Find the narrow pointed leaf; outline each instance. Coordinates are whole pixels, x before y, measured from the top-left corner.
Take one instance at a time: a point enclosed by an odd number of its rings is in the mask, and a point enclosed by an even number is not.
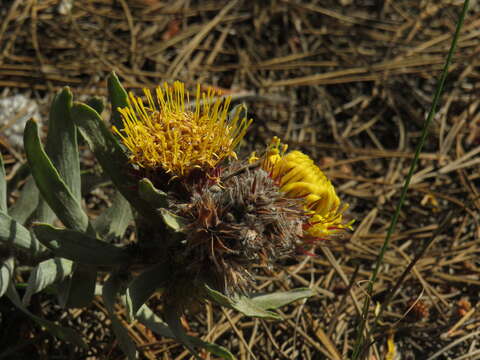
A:
[[[160,190],[155,188],[151,181],[147,178],[145,178],[141,180],[140,179],[138,188],[140,197],[151,204],[153,206],[157,208],[166,208],[168,205],[167,198],[167,194]]]
[[[6,175],[3,160],[1,153],[0,154],[0,211],[7,212],[7,194]]]
[[[281,320],[282,318],[281,316],[274,312],[266,310],[255,304],[249,297],[242,296],[234,300],[232,304],[233,308],[247,316],[251,317],[266,318],[277,320]]]
[[[45,151],[62,180],[75,199],[80,203],[81,192],[80,167],[76,127],[70,117],[70,109],[72,105],[72,95],[68,87],[66,87],[56,95],[52,103],[49,114],[48,129]],[[52,223],[55,218],[55,214],[50,207],[48,200],[40,199],[39,207],[37,211],[36,221]]]
[[[143,305],[137,312],[137,319],[143,324],[159,336],[176,339],[172,331],[167,324],[150,309],[147,305]],[[191,336],[187,335],[188,340],[190,341],[192,345],[198,348],[202,348],[206,350],[215,355],[227,360],[236,360],[235,356],[227,349],[219,345],[204,341],[196,337]]]
[[[119,320],[115,313],[115,304],[117,296],[121,291],[122,283],[116,275],[112,275],[105,283],[102,290],[102,294],[106,308],[112,323],[112,327],[122,350],[127,356],[129,360],[133,360],[138,358],[136,346],[127,330]]]
[[[15,262],[13,257],[8,257],[0,266],[0,298],[4,295],[8,288],[12,280]]]
[[[143,324],[158,335],[169,338],[175,339],[175,336],[172,331],[167,324],[151,310],[146,304],[140,307],[137,313],[137,319]],[[128,305],[125,303],[124,301],[124,305]]]
[[[269,294],[261,295],[253,295],[250,299],[255,305],[265,310],[270,309],[276,309],[301,299],[307,298],[315,295],[314,291],[308,288],[299,288],[284,292],[277,292]]]
[[[204,287],[207,296],[218,304],[225,307],[232,308],[233,299],[230,298],[218,291],[209,287],[209,286],[205,284]]]
[[[75,197],[62,179],[43,149],[38,134],[37,124],[32,120],[27,122],[24,135],[24,144],[27,157],[32,174],[43,198],[58,217],[67,227],[83,231],[88,228],[88,218]]]
[[[52,259],[46,260],[40,263],[31,271],[24,296],[22,300],[25,305],[29,305],[32,295],[33,295],[43,290],[47,287],[51,285],[64,280],[72,273],[72,261],[60,258],[54,258]]]
[[[118,107],[122,108],[128,106],[128,95],[122,86],[115,72],[112,72],[108,77],[107,81],[109,100],[111,104],[112,110],[111,124],[115,126],[119,129],[123,129],[123,124],[120,113],[118,111]]]
[[[49,116],[47,140],[46,141],[45,150],[61,177],[76,200],[80,202],[81,194],[81,189],[80,164],[77,137],[77,130],[75,125],[70,116],[70,112],[73,97],[68,87],[66,87],[56,95],[51,107]]]
[[[38,324],[44,327],[54,336],[62,340],[69,342],[78,346],[84,349],[88,349],[88,347],[77,332],[71,329],[59,326],[54,323],[47,320],[39,317],[33,314],[25,307],[21,301],[19,296],[15,288],[11,282],[7,291],[7,296],[17,308],[23,312],[31,318]]]
[[[170,277],[171,272],[167,264],[161,263],[163,264],[158,264],[145,271],[133,279],[126,291],[129,318],[133,320],[135,318],[138,311],[143,305],[159,288],[163,287]]]
[[[14,220],[6,214],[0,211],[0,242],[8,244],[12,247],[16,247],[26,251],[32,256],[37,254],[40,252],[45,250],[45,248],[32,233],[19,223]]]
[[[155,210],[150,204],[138,196],[137,188],[138,184],[135,178],[128,176],[132,169],[127,156],[122,149],[114,135],[109,131],[100,116],[95,110],[84,104],[78,103],[74,103],[71,111],[73,119],[80,130],[83,137],[89,145],[103,169],[110,177],[117,188],[122,194],[132,205],[135,208],[147,218],[156,221]]]
[[[47,224],[35,224],[33,230],[38,239],[46,246],[54,252],[57,256],[87,264],[95,265],[114,266],[124,264],[129,261],[129,256],[127,250],[99,240],[79,232],[72,230],[55,228]]]
[[[100,236],[108,241],[115,239],[122,238],[127,228],[133,219],[132,209],[130,205],[120,192],[117,192],[114,197],[111,207],[106,210],[98,217],[94,220],[93,225],[96,231]]]
[[[39,191],[35,183],[35,181],[32,176],[28,177],[24,186],[21,191],[20,196],[10,208],[8,212],[11,217],[16,221],[21,224],[25,224],[26,222],[33,213],[37,207],[39,202]]]

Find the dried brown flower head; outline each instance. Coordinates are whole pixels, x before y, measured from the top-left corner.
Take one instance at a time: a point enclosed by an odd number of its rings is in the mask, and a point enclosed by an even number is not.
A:
[[[229,293],[239,290],[246,290],[251,280],[251,270],[254,265],[271,265],[281,258],[295,253],[303,233],[303,226],[306,216],[301,203],[297,200],[288,198],[282,193],[263,169],[258,168],[251,170],[247,170],[235,176],[227,177],[226,181],[195,192],[189,202],[177,206],[177,214],[187,219],[185,250],[183,254],[186,261],[185,270],[196,276],[209,273],[213,275],[214,286]],[[229,167],[226,172],[235,172],[240,167],[236,164]]]

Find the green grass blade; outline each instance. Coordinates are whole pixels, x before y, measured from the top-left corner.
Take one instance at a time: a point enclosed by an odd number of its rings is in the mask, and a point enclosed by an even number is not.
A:
[[[378,255],[372,275],[368,284],[367,291],[368,295],[365,298],[360,325],[357,331],[357,336],[352,356],[353,360],[358,359],[362,355],[365,344],[363,335],[365,330],[370,302],[370,300],[373,295],[373,288],[383,262],[384,256],[397,223],[401,209],[404,203],[410,182],[417,165],[420,154],[428,134],[428,130],[433,119],[441,96],[448,73],[448,69],[452,61],[456,46],[460,33],[469,5],[469,0],[465,0],[457,25],[447,57],[439,80],[436,89],[429,113],[424,123],[422,134],[416,149],[415,154],[413,159],[403,187],[394,213],[381,249]],[[381,312],[376,315],[375,324],[378,322]],[[384,307],[388,304],[384,304]]]

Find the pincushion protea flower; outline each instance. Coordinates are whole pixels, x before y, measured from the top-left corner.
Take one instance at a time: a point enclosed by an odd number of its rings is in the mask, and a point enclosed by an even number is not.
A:
[[[228,113],[231,97],[221,98],[211,89],[206,92],[201,92],[198,84],[194,109],[188,109],[189,93],[185,91],[184,84],[177,81],[171,86],[165,83],[163,87],[157,87],[155,92],[156,100],[149,89],[143,89],[147,100],[146,106],[140,97],[136,97],[130,92],[128,107],[118,109],[122,117],[124,128],[120,130],[114,127],[114,131],[121,137],[123,143],[130,152],[131,162],[143,168],[152,169],[162,169],[173,177],[180,177],[185,176],[195,168],[206,169],[211,169],[224,159],[229,157],[236,158],[234,150],[243,137],[251,122],[245,118],[240,118],[239,110],[229,120]]]
[[[200,294],[204,283],[229,294],[247,291],[253,282],[252,271],[255,266],[272,266],[280,259],[302,253],[306,246],[350,226],[343,223],[339,199],[332,184],[308,156],[298,151],[286,152],[287,148],[275,137],[261,158],[239,161],[234,151],[250,124],[246,118],[240,119],[238,111],[231,120],[227,118],[230,99],[214,99],[212,90],[202,94],[198,86],[194,110],[188,110],[185,103],[189,98],[182,83],[176,81],[172,87],[166,84],[156,90],[156,102],[150,91],[144,90],[149,105],[144,105],[141,99],[130,94],[128,107],[119,109],[123,119],[124,130],[114,129],[130,152],[131,162],[149,170],[155,181],[159,170],[175,180],[180,187],[168,186],[169,211],[182,219],[184,240],[168,250],[173,264],[172,282],[165,293],[174,294]],[[235,159],[226,163],[226,158]]]

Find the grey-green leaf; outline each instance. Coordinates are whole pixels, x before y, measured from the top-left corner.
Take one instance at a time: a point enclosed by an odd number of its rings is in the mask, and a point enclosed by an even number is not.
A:
[[[124,264],[129,261],[129,256],[127,250],[99,240],[83,233],[72,230],[55,228],[47,224],[35,224],[34,228],[34,232],[38,239],[46,246],[54,252],[57,256],[87,264],[95,265],[114,266]]]
[[[7,194],[6,175],[5,170],[3,162],[3,158],[0,152],[0,211],[7,212]]]
[[[51,285],[64,280],[71,274],[72,268],[72,261],[60,258],[52,258],[44,261],[38,264],[30,273],[25,294],[22,300],[25,305],[29,305],[32,295],[43,290],[47,287]]]
[[[143,305],[137,312],[137,319],[151,330],[157,334],[164,337],[171,338],[176,338],[172,331],[167,324],[158,317],[147,305]],[[227,360],[234,360],[236,359],[234,355],[224,347],[208,342],[206,342],[196,337],[191,336],[187,335],[187,339],[189,340],[192,345],[198,348],[203,348],[208,351],[215,355]]]
[[[115,315],[115,309],[114,307],[117,295],[121,292],[122,282],[114,273],[106,282],[103,287],[102,292],[103,299],[112,323],[112,327],[119,342],[119,345],[130,360],[136,359],[138,355],[136,347],[128,332]]]
[[[121,108],[128,106],[128,95],[122,86],[115,72],[112,72],[108,77],[107,82],[109,98],[111,104],[112,110],[112,116],[111,121],[112,125],[116,126],[119,130],[123,129],[123,123],[121,119],[121,116],[118,110],[119,106]]]
[[[171,272],[167,264],[161,263],[154,266],[145,271],[135,278],[132,281],[129,285],[126,292],[128,313],[131,320],[135,318],[138,311],[147,300],[154,294],[156,290],[164,286],[171,276]]]
[[[32,233],[19,223],[14,220],[6,214],[0,211],[0,242],[6,243],[11,246],[19,248],[28,252],[32,256],[37,254],[41,251],[45,251],[45,248]]]
[[[274,312],[266,310],[256,304],[249,298],[245,296],[240,296],[236,298],[232,304],[233,308],[247,316],[251,317],[266,318],[277,320],[281,320],[282,318],[281,316]]]
[[[107,128],[100,116],[95,110],[84,104],[79,103],[75,103],[71,109],[72,117],[80,130],[83,137],[89,145],[103,169],[110,177],[117,188],[128,201],[143,215],[152,221],[156,221],[155,210],[150,204],[138,196],[137,188],[138,184],[129,174],[132,169],[127,156],[114,136]]]
[[[297,289],[293,289],[289,291],[283,292],[277,292],[269,294],[259,295],[253,295],[250,300],[257,306],[265,310],[270,309],[276,309],[296,301],[313,296],[315,292],[308,288],[299,288]]]
[[[113,199],[111,207],[106,210],[98,217],[94,220],[93,225],[95,229],[100,236],[108,241],[119,238],[123,236],[128,226],[133,221],[133,216],[130,204],[127,201],[120,192],[117,191]]]
[[[39,202],[39,191],[32,176],[29,176],[26,181],[25,185],[21,191],[20,196],[12,206],[10,207],[8,212],[12,218],[16,221],[21,224],[25,224],[29,217],[30,217],[37,207]]]
[[[82,209],[80,204],[60,176],[60,175],[43,149],[38,134],[37,124],[33,120],[29,120],[25,128],[24,139],[24,143],[26,154],[32,174],[43,198],[58,217],[67,227],[83,231],[88,228],[88,217]]]
[[[139,181],[138,191],[141,198],[148,202],[153,206],[159,208],[166,208],[168,205],[167,199],[168,197],[166,193],[160,190],[155,188],[151,181],[147,178],[143,178],[143,179]]]
[[[81,197],[80,163],[77,140],[77,129],[70,117],[70,109],[72,105],[72,95],[68,87],[66,87],[56,95],[51,106],[49,116],[47,140],[46,139],[45,151],[66,186],[76,200],[80,203]],[[55,219],[55,215],[47,204],[41,198],[36,220],[50,223]]]
[[[45,327],[51,334],[58,338],[63,340],[74,344],[84,349],[88,349],[88,347],[77,332],[71,329],[59,326],[54,323],[47,320],[39,317],[31,313],[22,303],[13,283],[10,283],[7,291],[7,295],[17,308],[19,309],[31,318],[41,326]]]
[[[209,287],[209,286],[205,284],[204,287],[206,294],[209,298],[218,304],[222,306],[232,308],[233,299],[230,298],[218,291]]]
[[[12,279],[14,268],[15,263],[14,262],[14,258],[12,257],[8,257],[8,258],[4,260],[2,264],[0,266],[0,298],[4,295],[8,288]]]

